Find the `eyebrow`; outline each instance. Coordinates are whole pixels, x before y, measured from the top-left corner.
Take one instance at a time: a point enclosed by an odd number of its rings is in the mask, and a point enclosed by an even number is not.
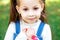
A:
[[[28,6],[24,6],[22,7],[26,7]]]
[[[38,5],[34,5],[33,7],[40,7]],[[22,7],[26,7],[28,6],[24,6]]]

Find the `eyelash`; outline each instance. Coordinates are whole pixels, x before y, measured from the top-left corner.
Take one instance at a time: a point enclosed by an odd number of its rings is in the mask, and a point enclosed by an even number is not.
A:
[[[35,10],[36,10],[39,8],[37,7],[32,8]]]
[[[26,11],[29,9],[27,8],[22,9],[25,11]]]
[[[37,10],[38,8],[39,7],[34,7],[33,10]],[[30,10],[27,8],[22,9],[25,11]]]

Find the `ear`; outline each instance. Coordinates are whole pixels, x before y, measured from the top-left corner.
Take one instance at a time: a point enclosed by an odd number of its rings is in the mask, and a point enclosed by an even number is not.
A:
[[[19,14],[20,14],[19,10],[19,6],[17,5],[16,4],[16,9]]]

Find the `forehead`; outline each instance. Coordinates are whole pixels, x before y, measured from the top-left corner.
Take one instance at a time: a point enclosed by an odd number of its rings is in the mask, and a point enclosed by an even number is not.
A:
[[[40,4],[39,0],[20,0],[20,5],[29,5]]]

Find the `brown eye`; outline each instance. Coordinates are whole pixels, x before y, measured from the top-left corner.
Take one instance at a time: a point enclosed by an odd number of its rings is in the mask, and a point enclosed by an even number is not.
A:
[[[32,8],[35,10],[36,10],[39,8],[37,7]]]
[[[22,9],[25,11],[26,11],[29,9],[27,8]]]

